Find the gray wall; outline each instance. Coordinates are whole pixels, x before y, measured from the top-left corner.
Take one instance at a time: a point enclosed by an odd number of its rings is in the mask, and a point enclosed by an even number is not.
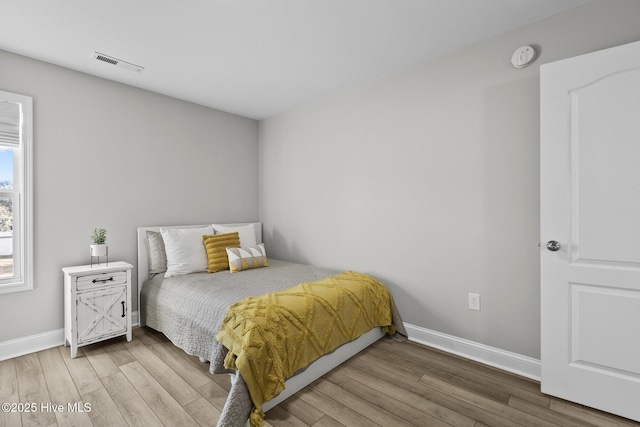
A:
[[[273,257],[370,273],[389,284],[405,322],[535,358],[540,358],[539,265],[539,68],[541,64],[640,39],[640,2],[633,0],[604,0],[595,2],[360,86],[260,122],[260,212],[268,254]],[[516,47],[533,43],[540,51],[539,59],[529,68],[517,70],[509,62]],[[468,292],[481,293],[482,312],[467,310]]]
[[[32,291],[0,295],[0,342],[63,328],[63,285],[62,267],[89,263],[89,237],[94,226],[107,228],[110,260],[123,260],[136,265],[136,230],[138,226],[258,220],[258,122],[116,83],[6,52],[0,50],[0,90],[32,96],[34,104],[34,169],[35,287]],[[138,306],[134,287],[134,307]]]

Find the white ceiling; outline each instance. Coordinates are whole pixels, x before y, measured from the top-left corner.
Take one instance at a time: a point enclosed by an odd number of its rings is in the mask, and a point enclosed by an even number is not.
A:
[[[262,119],[325,95],[446,53],[584,3],[590,0],[101,0],[1,0],[0,49],[6,50],[123,83],[251,118]],[[137,73],[92,59],[94,50],[142,66],[144,71]]]

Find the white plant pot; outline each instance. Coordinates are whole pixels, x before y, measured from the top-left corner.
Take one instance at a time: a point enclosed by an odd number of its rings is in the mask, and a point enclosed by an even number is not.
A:
[[[98,257],[102,256],[106,256],[107,252],[107,245],[105,244],[94,244],[90,245],[91,256],[95,256]]]

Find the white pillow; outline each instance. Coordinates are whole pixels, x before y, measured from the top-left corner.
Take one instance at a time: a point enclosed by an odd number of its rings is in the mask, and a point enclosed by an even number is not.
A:
[[[256,232],[255,229],[254,224],[250,224],[239,226],[228,226],[216,224],[212,224],[216,234],[228,233],[235,232],[239,232],[240,244],[241,247],[250,247],[257,246]]]
[[[161,229],[161,234],[164,241],[167,260],[167,269],[165,273],[165,277],[170,277],[197,272],[203,272],[207,271],[207,257],[202,238],[203,235],[212,235],[214,232],[212,226],[208,226],[203,228],[179,228]]]

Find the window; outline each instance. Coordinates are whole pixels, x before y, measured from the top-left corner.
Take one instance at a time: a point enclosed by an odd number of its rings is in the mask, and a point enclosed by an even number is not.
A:
[[[33,289],[33,255],[32,214],[31,210],[32,200],[32,99],[26,96],[0,91],[0,293],[16,292]]]

